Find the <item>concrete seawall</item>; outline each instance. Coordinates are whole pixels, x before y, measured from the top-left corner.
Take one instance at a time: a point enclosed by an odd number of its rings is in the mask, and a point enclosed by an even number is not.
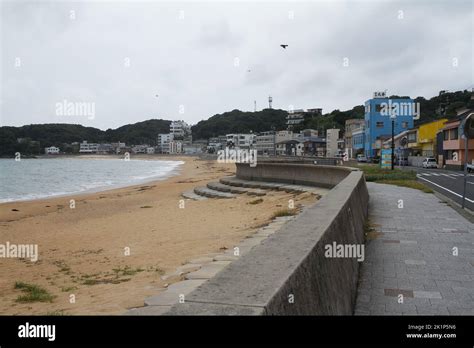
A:
[[[172,307],[167,315],[353,315],[355,303],[359,270],[359,264],[356,258],[329,258],[325,256],[325,246],[329,244],[362,244],[364,240],[364,225],[367,215],[369,197],[363,174],[350,168],[299,164],[267,163],[260,163],[254,168],[244,164],[237,164],[237,177],[252,180],[276,181],[334,188],[315,205],[306,209],[295,219],[287,223],[278,231],[269,237],[243,257],[233,262],[214,277],[186,296],[185,302]]]

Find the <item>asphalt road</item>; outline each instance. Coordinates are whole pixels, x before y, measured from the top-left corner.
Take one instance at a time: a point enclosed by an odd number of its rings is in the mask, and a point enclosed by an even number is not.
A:
[[[415,170],[419,181],[425,184],[434,190],[446,196],[456,202],[460,204],[462,203],[462,199],[464,180],[464,173],[460,171],[452,171],[441,169],[428,169],[413,167],[406,167],[406,169]],[[474,212],[474,174],[468,174],[466,188],[466,197],[465,206]]]

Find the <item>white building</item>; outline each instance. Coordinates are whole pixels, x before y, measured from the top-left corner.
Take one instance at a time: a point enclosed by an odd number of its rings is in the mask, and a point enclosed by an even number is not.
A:
[[[170,133],[165,133],[167,134],[160,134],[159,133],[157,142],[158,146],[158,152],[161,153],[170,153],[170,142],[174,139],[174,135]]]
[[[200,144],[185,144],[182,146],[182,150],[184,154],[190,154],[188,155],[196,154],[200,154],[203,152],[202,149],[202,145]]]
[[[227,134],[226,136],[227,142],[227,146],[231,147],[240,148],[253,148],[255,144],[255,135],[253,134]]]
[[[185,122],[181,120],[179,121],[172,121],[170,125],[170,133],[173,134],[174,138],[178,138],[183,139],[188,136],[191,135],[191,127]]]
[[[146,153],[149,154],[154,154],[155,152],[155,148],[153,147],[147,147],[146,149]]]
[[[273,155],[276,149],[274,144],[293,139],[294,135],[292,131],[284,130],[275,132],[271,131],[263,132],[255,137],[255,145],[258,154],[266,154]]]
[[[85,139],[80,145],[79,153],[96,153],[98,152],[99,144],[95,143],[88,143]]]
[[[302,122],[304,121],[305,117],[312,117],[321,116],[322,114],[322,109],[320,108],[312,108],[307,110],[301,109],[297,109],[289,112],[287,116],[287,120],[286,124],[288,129],[292,129],[292,127],[298,125]]]
[[[181,141],[177,140],[173,140],[169,142],[169,152],[167,153],[174,154],[179,154],[183,152],[183,144]]]
[[[132,148],[132,152],[135,154],[146,154],[147,152],[147,148],[150,146],[148,145],[137,145]]]
[[[45,147],[45,154],[59,154],[60,150],[58,147],[52,146],[50,147]]]
[[[326,139],[327,143],[326,148],[326,156],[329,157],[336,157],[340,155],[341,153],[340,149],[341,145],[343,146],[343,140],[341,139],[339,137],[340,129],[327,129],[326,134]]]

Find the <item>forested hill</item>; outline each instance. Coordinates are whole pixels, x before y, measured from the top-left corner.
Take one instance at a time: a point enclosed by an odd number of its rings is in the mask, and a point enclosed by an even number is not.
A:
[[[20,152],[26,154],[40,154],[45,147],[54,146],[60,147],[62,151],[67,151],[70,147],[65,144],[70,144],[74,142],[81,142],[86,139],[89,142],[102,142],[106,143],[122,141],[128,145],[133,144],[145,144],[155,145],[158,133],[168,133],[171,121],[159,119],[158,118],[123,126],[116,129],[109,129],[105,131],[96,128],[73,124],[39,124],[27,125],[20,127],[0,127],[0,156],[12,156],[16,152]],[[18,139],[25,139],[19,143]]]
[[[215,115],[206,120],[201,121],[194,126],[192,128],[193,139],[208,139],[208,138],[231,133],[256,133],[266,131],[270,131],[274,126],[277,130],[286,129],[286,121],[287,111],[276,109],[266,109],[256,112],[246,112],[238,110],[234,110]]]

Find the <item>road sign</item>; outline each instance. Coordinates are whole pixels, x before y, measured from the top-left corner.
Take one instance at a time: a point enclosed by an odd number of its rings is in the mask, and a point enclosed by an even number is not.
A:
[[[391,160],[392,160],[391,156],[392,154],[391,149],[382,149],[381,152],[381,157],[380,164],[382,169],[390,169],[391,167]]]

